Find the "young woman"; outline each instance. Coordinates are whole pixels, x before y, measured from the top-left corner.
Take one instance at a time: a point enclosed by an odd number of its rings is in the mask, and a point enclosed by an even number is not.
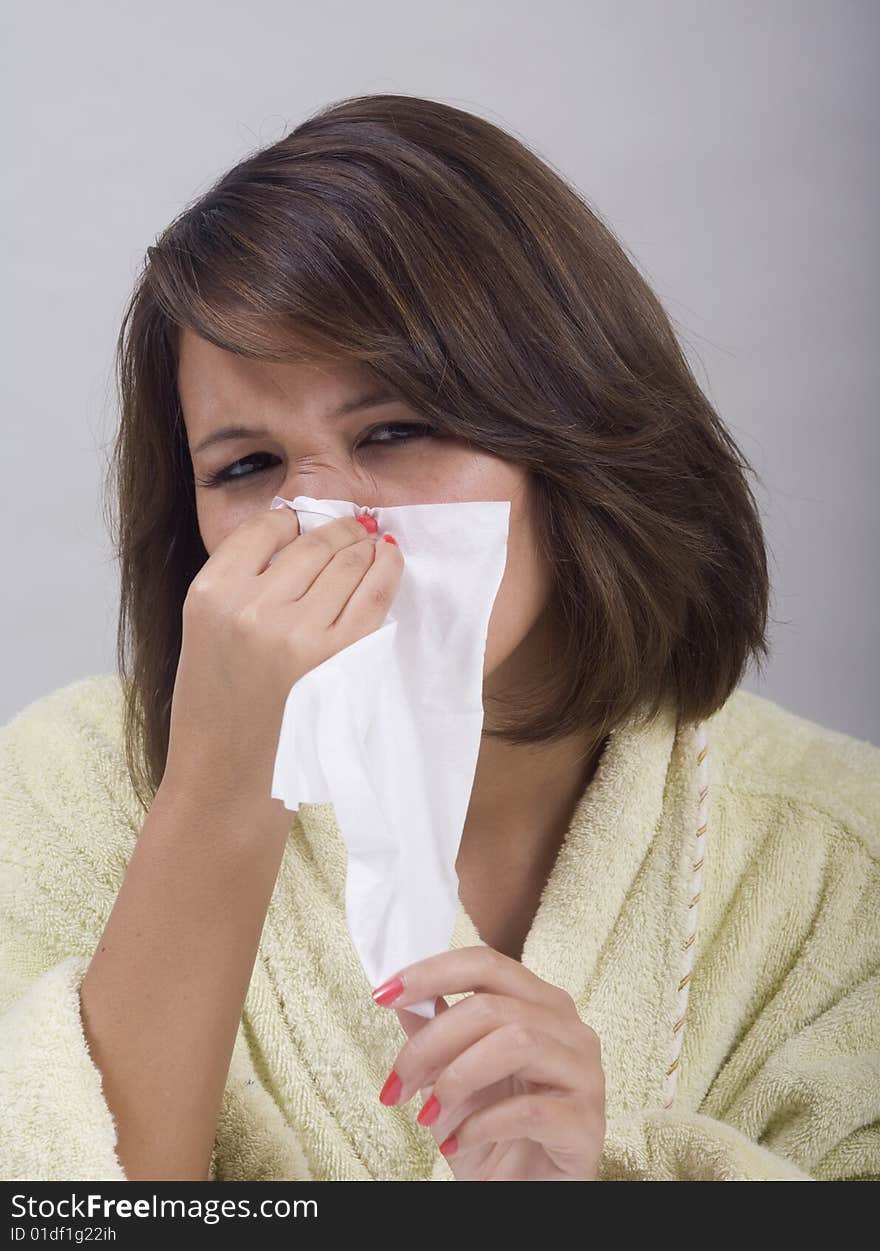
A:
[[[117,674],[88,678],[33,702],[1,731],[0,1174],[26,1179],[830,1179],[880,1176],[880,1010],[879,749],[805,720],[738,687],[750,661],[766,656],[769,585],[764,539],[744,460],[691,374],[664,310],[612,235],[576,192],[522,144],[480,118],[427,99],[378,95],[341,101],[230,170],[151,246],[118,340],[121,423],[115,447],[116,539],[122,572]],[[406,547],[346,516],[301,535],[294,511],[269,504],[301,495],[352,501],[360,508],[509,499],[508,561],[490,621],[484,668],[485,728],[457,863],[461,900],[450,949],[400,970],[383,989],[368,986],[345,925],[345,850],[331,805],[306,804],[294,815],[269,795],[281,716],[290,686],[319,663],[382,625],[406,571]],[[405,1011],[436,996],[432,1021]]]

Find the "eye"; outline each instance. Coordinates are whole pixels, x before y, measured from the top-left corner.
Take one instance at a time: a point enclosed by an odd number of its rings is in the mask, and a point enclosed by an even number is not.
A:
[[[436,428],[425,423],[389,423],[372,428],[358,446],[362,447],[367,446],[382,448],[389,445],[410,444],[423,438],[438,437],[439,432]],[[233,484],[245,478],[257,476],[271,466],[264,465],[250,473],[235,473],[234,470],[249,463],[266,459],[275,460],[279,459],[270,454],[261,452],[252,454],[235,462],[230,466],[197,480],[198,485],[206,488],[226,484]],[[381,432],[395,432],[391,438],[375,438]]]

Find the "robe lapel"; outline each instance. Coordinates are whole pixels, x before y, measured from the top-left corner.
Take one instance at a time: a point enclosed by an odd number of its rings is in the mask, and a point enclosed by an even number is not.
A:
[[[677,732],[674,714],[666,709],[654,723],[633,722],[611,735],[592,781],[579,802],[543,893],[523,950],[523,964],[540,977],[567,991],[601,1040],[609,1119],[659,1100],[675,1005],[680,944],[686,921],[685,868],[695,795],[689,766],[692,731]],[[331,804],[305,805],[296,814],[267,917],[245,1007],[246,1033],[253,1062],[293,1132],[298,1133],[315,1178],[403,1178],[436,1177],[437,1153],[431,1134],[416,1123],[420,1099],[390,1110],[379,1103],[378,1093],[406,1038],[394,1013],[376,1006],[348,933],[344,902],[347,853]],[[456,948],[483,943],[472,920],[460,901],[450,946]]]

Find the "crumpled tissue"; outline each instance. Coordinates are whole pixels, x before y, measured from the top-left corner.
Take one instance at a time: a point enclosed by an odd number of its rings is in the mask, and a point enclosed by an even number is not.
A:
[[[348,852],[345,901],[351,939],[371,986],[376,987],[405,966],[449,948],[459,902],[455,865],[474,780],[484,714],[482,698],[483,667],[489,620],[506,565],[510,500],[363,508],[344,500],[276,496],[269,507],[292,507],[297,513],[301,534],[339,517],[371,513],[378,525],[377,542],[385,532],[396,537],[405,563],[395,598],[381,626],[311,670],[293,684],[285,703],[270,793],[293,812],[303,803],[331,803]],[[405,1008],[431,1020],[435,1014],[434,997]]]

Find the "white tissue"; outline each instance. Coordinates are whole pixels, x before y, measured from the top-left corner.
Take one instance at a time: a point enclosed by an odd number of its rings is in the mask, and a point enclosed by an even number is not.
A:
[[[459,902],[456,861],[474,779],[483,723],[483,663],[490,616],[506,565],[510,500],[363,508],[347,501],[299,496],[291,501],[275,496],[270,507],[293,507],[302,534],[335,518],[369,512],[379,525],[378,538],[390,532],[398,542],[405,562],[396,596],[382,626],[309,671],[292,686],[285,704],[270,793],[293,812],[303,803],[331,803],[348,852],[345,900],[350,936],[371,986],[376,987],[405,966],[449,948]],[[435,1015],[433,996],[406,1009],[429,1019]]]

